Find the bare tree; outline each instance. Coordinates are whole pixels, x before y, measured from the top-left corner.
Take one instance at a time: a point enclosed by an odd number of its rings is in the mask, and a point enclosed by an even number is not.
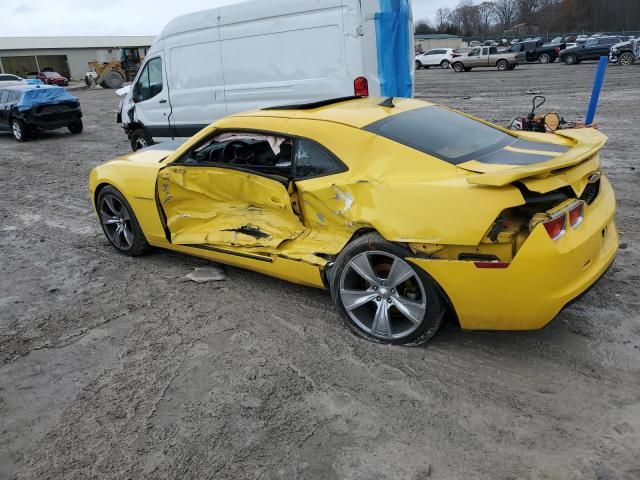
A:
[[[450,24],[451,16],[452,13],[450,8],[440,8],[436,10],[436,19],[435,21],[437,30],[441,32],[447,30]]]
[[[494,8],[495,14],[504,31],[510,28],[516,16],[517,8],[517,0],[495,0],[494,3],[495,7]]]
[[[541,3],[541,0],[518,0],[518,6],[517,4],[518,12],[518,16],[522,22],[532,22],[535,14],[540,7]]]
[[[495,6],[494,2],[490,1],[483,1],[478,7],[478,12],[480,23],[480,28],[482,33],[486,33],[490,30],[495,17]]]

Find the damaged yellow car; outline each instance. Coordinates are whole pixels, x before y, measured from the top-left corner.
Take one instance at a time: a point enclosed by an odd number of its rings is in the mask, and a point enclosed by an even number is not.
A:
[[[414,344],[424,343],[436,333],[448,308],[453,311],[464,329],[523,330],[541,328],[599,279],[613,262],[619,243],[614,221],[615,201],[611,185],[601,171],[599,153],[607,138],[594,129],[564,130],[554,134],[512,132],[446,108],[417,100],[353,98],[274,108],[229,116],[209,126],[179,147],[167,142],[106,163],[91,171],[90,192],[105,235],[120,253],[139,256],[153,246],[190,254],[302,284],[329,290],[347,325],[360,336],[383,343]]]

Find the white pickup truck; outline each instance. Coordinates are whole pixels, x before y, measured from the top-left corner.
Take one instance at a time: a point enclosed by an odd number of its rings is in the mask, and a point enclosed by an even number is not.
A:
[[[453,70],[458,73],[465,71],[470,71],[474,68],[494,67],[501,71],[514,70],[518,64],[526,62],[525,53],[521,52],[517,53],[499,52],[497,47],[476,47],[466,53],[454,53],[453,58],[451,62]]]

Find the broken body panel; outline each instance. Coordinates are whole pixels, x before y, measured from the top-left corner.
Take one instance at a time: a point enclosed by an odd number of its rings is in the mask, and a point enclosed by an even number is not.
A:
[[[505,147],[510,155],[538,155],[537,162],[524,165],[482,163],[482,157],[455,165],[361,128],[376,121],[429,105],[416,100],[396,100],[395,108],[379,108],[377,99],[362,99],[313,110],[260,111],[228,117],[213,124],[173,152],[144,150],[93,169],[90,182],[93,199],[100,186],[111,183],[125,195],[135,212],[150,244],[257,271],[293,282],[321,288],[325,285],[324,275],[330,275],[331,262],[358,232],[375,230],[387,240],[405,245],[413,251],[412,261],[432,276],[444,290],[464,329],[534,329],[546,325],[568,301],[582,293],[607,269],[617,251],[617,235],[614,222],[615,202],[610,184],[599,173],[598,153],[606,138],[593,130],[563,132],[563,136],[508,132],[514,139],[528,142],[527,148]],[[251,131],[309,139],[325,147],[348,167],[346,171],[307,179],[276,179],[228,166],[187,166],[174,163],[192,148],[218,132],[232,130]],[[571,230],[557,242],[547,236],[543,223],[531,224],[533,213],[544,216],[562,202],[583,197],[598,172],[598,197],[585,207],[585,225]],[[473,261],[482,259],[507,265],[498,269],[478,268]],[[528,311],[522,311],[523,297],[532,297]],[[551,144],[559,147],[560,152],[548,152]]]

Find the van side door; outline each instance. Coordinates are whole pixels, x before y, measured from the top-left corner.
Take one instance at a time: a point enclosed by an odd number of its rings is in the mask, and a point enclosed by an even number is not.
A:
[[[169,122],[171,107],[169,100],[169,90],[167,86],[163,53],[159,52],[147,58],[134,84],[130,101],[122,111],[135,121],[142,125],[150,137],[156,142],[173,137]]]

